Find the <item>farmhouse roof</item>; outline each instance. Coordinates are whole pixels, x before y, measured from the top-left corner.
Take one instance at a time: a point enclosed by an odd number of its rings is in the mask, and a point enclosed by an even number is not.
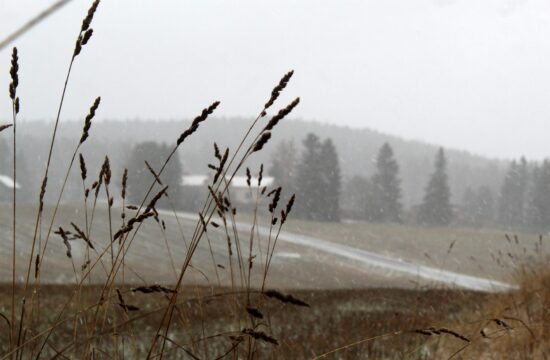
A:
[[[182,177],[181,186],[205,186],[210,179],[209,175],[184,175]],[[234,176],[231,182],[231,187],[236,188],[241,188],[248,187],[247,180],[247,176]],[[261,186],[269,186],[273,184],[275,178],[268,176],[264,176],[262,180]],[[251,177],[251,188],[258,188],[258,177]],[[229,180],[230,176],[226,176],[226,179]]]

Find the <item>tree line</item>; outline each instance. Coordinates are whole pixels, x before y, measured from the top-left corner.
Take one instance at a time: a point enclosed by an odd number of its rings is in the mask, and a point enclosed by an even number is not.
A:
[[[282,141],[274,152],[270,172],[277,184],[297,193],[299,207],[294,215],[303,219],[323,221],[338,221],[343,217],[347,217],[382,223],[405,223],[432,226],[444,226],[451,225],[481,227],[497,227],[510,231],[528,231],[543,233],[550,231],[550,160],[529,163],[524,157],[511,161],[500,189],[495,189],[488,186],[466,186],[461,203],[452,205],[446,156],[443,148],[439,148],[434,157],[433,167],[425,186],[422,203],[407,209],[403,207],[400,168],[390,143],[383,143],[374,161],[374,172],[370,177],[354,176],[344,183],[341,177],[338,153],[330,138],[323,140],[313,134],[308,134],[304,140],[302,150],[297,149],[293,141]],[[344,197],[348,207],[344,211],[339,204]]]
[[[343,218],[353,218],[376,222],[387,222],[443,226],[451,224],[479,227],[497,227],[510,231],[528,231],[543,233],[550,231],[550,161],[528,162],[524,157],[510,162],[500,188],[488,185],[466,186],[461,200],[453,205],[449,181],[447,158],[442,148],[435,154],[430,174],[423,168],[426,179],[421,203],[407,208],[403,205],[403,190],[400,173],[400,167],[390,143],[386,142],[379,149],[376,158],[361,160],[373,163],[371,176],[355,176],[344,180],[341,173],[342,161],[349,162],[349,159],[340,159],[334,141],[329,137],[323,139],[311,132],[305,136],[300,147],[291,140],[282,140],[273,152],[268,173],[274,177],[277,185],[283,187],[289,193],[295,192],[298,198],[295,216],[305,219],[320,221],[338,221]],[[151,173],[145,164],[146,159],[153,170],[157,171],[168,150],[167,146],[157,142],[145,141],[133,145],[120,143],[114,162],[121,170],[126,167],[130,170],[129,183],[129,198],[143,194],[140,184],[151,180]],[[177,153],[170,169],[166,169],[161,179],[170,187],[172,205],[179,209],[190,210],[188,198],[193,196],[179,186],[184,169]],[[18,154],[19,181],[25,190],[20,196],[22,200],[34,198],[31,192],[39,188],[31,173],[36,161],[28,161],[26,153]],[[75,170],[68,182],[65,201],[80,200],[81,186],[79,173]],[[4,141],[0,141],[0,149],[4,154],[0,163],[0,173],[9,174],[12,166],[9,146]],[[100,168],[99,160],[91,157],[91,169]]]
[[[529,163],[524,157],[511,161],[501,186],[496,192],[490,186],[466,187],[460,204],[452,204],[445,151],[440,147],[434,156],[433,167],[424,188],[423,202],[406,210],[402,203],[400,168],[391,145],[387,142],[381,146],[374,161],[374,172],[370,177],[354,176],[346,182],[342,180],[340,158],[331,137],[323,139],[310,132],[303,140],[300,150],[292,140],[280,142],[273,153],[268,173],[275,178],[275,186],[281,186],[287,193],[296,193],[299,200],[296,204],[295,216],[306,220],[325,221],[340,221],[342,217],[350,217],[378,223],[404,223],[434,226],[446,226],[450,224],[478,227],[499,227],[508,231],[529,231],[544,233],[550,231],[550,160]],[[134,146],[126,162],[129,172],[129,200],[137,202],[152,179],[151,170],[158,171],[169,150],[167,145],[154,142],[142,142]],[[162,181],[171,188],[172,206],[182,209],[191,209],[187,203],[193,197],[179,186],[184,169],[177,153],[170,166],[163,172]],[[341,201],[345,194],[352,198],[352,211],[342,211]]]
[[[500,224],[510,230],[529,230],[541,233],[546,233],[550,231],[550,161],[547,159],[540,163],[534,162],[529,163],[524,157],[511,162],[502,185],[500,200],[498,207],[498,220]]]
[[[342,216],[340,201],[342,193],[342,183],[338,153],[331,139],[321,140],[317,135],[309,133],[303,141],[303,149],[300,154],[292,141],[282,141],[273,155],[270,172],[278,185],[296,192],[299,200],[295,215],[300,218],[321,221],[339,221]],[[399,176],[399,167],[390,144],[384,143],[377,154],[375,172],[370,178],[356,176],[349,181],[347,191],[351,192],[355,203],[355,216],[373,222],[391,222],[400,223],[404,221],[404,212],[402,202],[401,180]],[[428,225],[448,225],[453,219],[453,210],[450,202],[451,196],[446,170],[447,162],[442,147],[436,154],[433,172],[425,189],[424,202],[415,210],[417,222]]]
[[[294,119],[290,122],[282,123],[265,151],[255,154],[248,163],[251,169],[258,169],[262,162],[268,169],[274,151],[280,141],[292,139],[300,150],[302,141],[310,131],[322,138],[330,138],[338,151],[342,176],[342,196],[341,205],[346,218],[346,195],[349,179],[356,174],[370,179],[375,170],[375,159],[378,151],[384,142],[390,143],[400,167],[400,172],[403,206],[408,209],[417,204],[421,203],[428,175],[433,169],[433,157],[438,148],[431,145],[399,138],[367,129],[355,129]],[[81,150],[93,172],[102,165],[105,155],[109,155],[113,169],[124,169],[135,144],[147,141],[172,144],[174,135],[188,127],[191,122],[183,120],[164,120],[160,121],[146,120],[108,120],[93,124],[92,135]],[[462,151],[444,149],[448,160],[447,172],[449,176],[453,203],[461,203],[463,193],[468,184],[476,188],[483,184],[491,187],[497,196],[509,162],[503,160],[489,159]],[[221,148],[237,149],[239,136],[248,129],[251,119],[233,118],[217,118],[205,125],[203,131],[197,133],[180,152],[181,162],[187,174],[205,174],[205,166],[211,159],[212,140],[216,141]],[[21,142],[34,144],[21,149],[31,171],[44,169],[44,149],[50,145],[46,135],[50,133],[49,122],[27,121],[18,128]],[[79,137],[82,130],[81,121],[67,121],[59,130],[59,135],[52,163],[67,164],[74,147],[73,139]],[[62,166],[50,169],[52,173],[48,186],[54,196],[59,189],[55,181],[64,176],[66,169]],[[34,194],[31,198],[36,198],[40,190],[40,178],[30,189]],[[49,190],[46,194],[46,201],[56,201],[55,196],[49,197]],[[75,180],[75,195],[82,185]],[[10,139],[5,136],[0,141]]]

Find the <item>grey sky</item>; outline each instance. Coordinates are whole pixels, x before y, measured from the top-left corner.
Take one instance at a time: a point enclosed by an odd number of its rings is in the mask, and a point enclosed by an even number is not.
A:
[[[77,61],[63,118],[82,118],[96,95],[103,96],[100,118],[189,118],[214,100],[222,100],[218,116],[255,115],[282,74],[289,69],[296,69],[296,75],[278,106],[282,106],[297,94],[303,99],[294,117],[356,127],[367,127],[412,139],[418,139],[492,156],[542,158],[549,155],[550,84],[550,3],[546,0],[369,0],[187,1],[104,0],[94,20],[94,37]],[[22,118],[54,118],[63,79],[79,25],[91,1],[75,0],[15,43],[21,52],[21,78]],[[54,1],[0,0],[0,38]],[[10,51],[4,50],[0,58],[0,86],[6,88],[0,97],[0,118],[9,116],[7,89]]]

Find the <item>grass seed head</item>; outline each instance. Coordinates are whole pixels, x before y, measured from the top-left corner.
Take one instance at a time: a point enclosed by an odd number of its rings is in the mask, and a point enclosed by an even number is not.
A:
[[[280,94],[284,89],[287,85],[293,75],[294,71],[292,70],[291,70],[282,77],[279,82],[274,88],[272,91],[271,96],[268,101],[264,106],[264,112],[276,101]]]
[[[189,136],[195,132],[198,128],[200,123],[206,120],[209,115],[213,113],[213,111],[217,108],[220,103],[219,101],[216,101],[208,107],[202,110],[202,113],[194,119],[190,127],[181,134],[177,140],[177,147]]]
[[[281,225],[285,223],[289,213],[290,213],[294,204],[295,200],[295,194],[293,194],[289,200],[286,206],[286,209],[281,211]]]
[[[129,169],[125,168],[123,173],[122,180],[122,191],[121,195],[122,199],[125,199],[126,197],[127,184],[128,176],[128,170]]]
[[[264,292],[264,295],[270,298],[273,298],[281,302],[296,305],[298,306],[309,307],[310,305],[303,301],[295,297],[290,294],[284,294],[276,290],[268,290]]]
[[[265,133],[264,131],[258,140],[255,144],[252,150],[252,152],[257,152],[261,150],[264,146],[270,140],[271,136],[271,132],[267,131]]]
[[[263,177],[263,173],[264,167],[263,162],[260,166],[260,169],[258,179],[258,187],[262,186],[261,185],[261,184]]]
[[[221,161],[221,154],[218,146],[216,142],[214,142],[214,147],[215,157],[219,160]]]
[[[250,187],[251,185],[251,173],[249,168],[247,166],[246,171],[246,178],[247,186]]]
[[[18,61],[18,51],[16,47],[14,47],[12,52],[11,65],[10,72],[11,82],[9,86],[9,93],[10,97],[14,102],[16,99],[16,91],[19,83],[18,72],[19,68]]]
[[[100,97],[97,97],[94,102],[90,108],[89,112],[85,119],[84,125],[80,141],[80,144],[84,143],[89,136],[89,131],[91,127],[91,122],[95,115],[100,103],[101,99]]]
[[[296,98],[296,99],[284,108],[280,110],[279,111],[275,116],[273,116],[266,126],[263,131],[269,131],[271,130],[283,119],[299,104],[300,100],[300,98]]]
[[[89,9],[87,14],[82,23],[79,36],[78,36],[73,53],[73,59],[77,57],[81,52],[82,48],[88,43],[93,34],[93,29],[90,28],[93,18],[98,6],[100,1],[94,1]]]
[[[88,11],[88,12],[82,23],[81,30],[81,32],[85,32],[89,29],[95,13],[97,9],[100,2],[99,0],[95,0],[92,4]]]
[[[81,174],[82,181],[85,181],[87,176],[87,170],[84,157],[83,157],[82,153],[79,154],[79,158]]]
[[[273,195],[272,201],[269,206],[269,212],[273,214],[277,206],[280,199],[281,191],[282,189],[283,188],[279,187],[274,190]]]
[[[247,328],[242,330],[242,333],[248,335],[253,338],[257,340],[261,340],[265,342],[270,343],[274,345],[279,345],[278,341],[274,338],[261,331],[257,331],[252,329]]]
[[[105,156],[102,173],[103,173],[103,178],[106,186],[108,186],[110,183],[111,177],[111,173],[110,162],[108,156]]]
[[[3,124],[5,125],[0,125],[0,132],[13,126],[13,124]]]

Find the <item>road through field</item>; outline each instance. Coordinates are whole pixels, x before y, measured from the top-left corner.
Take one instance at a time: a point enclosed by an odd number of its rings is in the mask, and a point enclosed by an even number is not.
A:
[[[494,274],[481,276],[474,272],[464,273],[464,267],[451,269],[435,264],[425,264],[406,252],[397,254],[379,253],[383,248],[375,244],[370,248],[360,247],[356,244],[337,238],[338,231],[326,234],[324,238],[294,231],[282,231],[271,264],[267,281],[269,286],[285,289],[354,289],[369,287],[453,287],[485,291],[501,291],[513,287],[503,282],[506,277],[492,278]],[[181,223],[177,222],[172,211],[159,211],[166,225],[163,231],[160,224],[153,221],[144,222],[125,258],[125,278],[128,282],[149,284],[154,283],[170,284],[175,281],[187,254],[187,242],[198,219],[197,215],[183,212],[177,213]],[[242,279],[238,272],[233,271],[231,257],[228,253],[228,243],[224,230],[212,228],[193,253],[192,266],[186,279],[186,284],[229,286]],[[66,248],[60,236],[52,234],[46,255],[42,259],[42,281],[46,283],[68,283],[76,281],[78,274],[74,272],[85,265],[86,244],[82,241],[71,241],[72,258],[66,256]],[[34,227],[34,208],[21,206],[17,235],[17,281],[24,281],[30,254]],[[253,255],[257,255],[251,282],[254,286],[261,286],[266,262],[265,250],[269,236],[269,225],[257,227],[260,239],[254,241]],[[97,249],[91,256],[96,256],[109,246],[109,226],[108,213],[100,206],[96,212],[91,239]],[[68,204],[61,207],[54,229],[61,227],[69,230],[72,222],[84,227],[83,215],[78,206]],[[0,282],[11,282],[11,241],[0,242]],[[107,274],[110,261],[109,251],[90,276],[90,282],[101,283]],[[9,207],[0,208],[0,238],[8,239],[11,233]],[[242,247],[248,250],[251,221],[243,220],[236,225]],[[114,229],[120,227],[120,209],[113,208]],[[480,269],[479,274],[489,274]],[[371,243],[363,241],[363,247]]]
[[[298,234],[282,231],[279,236],[280,241],[312,249],[349,260],[367,267],[376,269],[380,271],[394,273],[436,282],[447,285],[459,287],[472,290],[487,291],[501,291],[513,288],[513,285],[499,281],[477,276],[472,276],[428,266],[413,263],[385,256],[372,252],[345,245]],[[197,221],[199,216],[188,213],[178,212],[178,216],[185,219]],[[238,230],[243,232],[250,231],[251,225],[244,223],[237,223],[236,225]],[[269,228],[260,225],[258,229],[261,236],[269,236]],[[163,215],[168,216],[173,215],[171,211],[162,211]]]

